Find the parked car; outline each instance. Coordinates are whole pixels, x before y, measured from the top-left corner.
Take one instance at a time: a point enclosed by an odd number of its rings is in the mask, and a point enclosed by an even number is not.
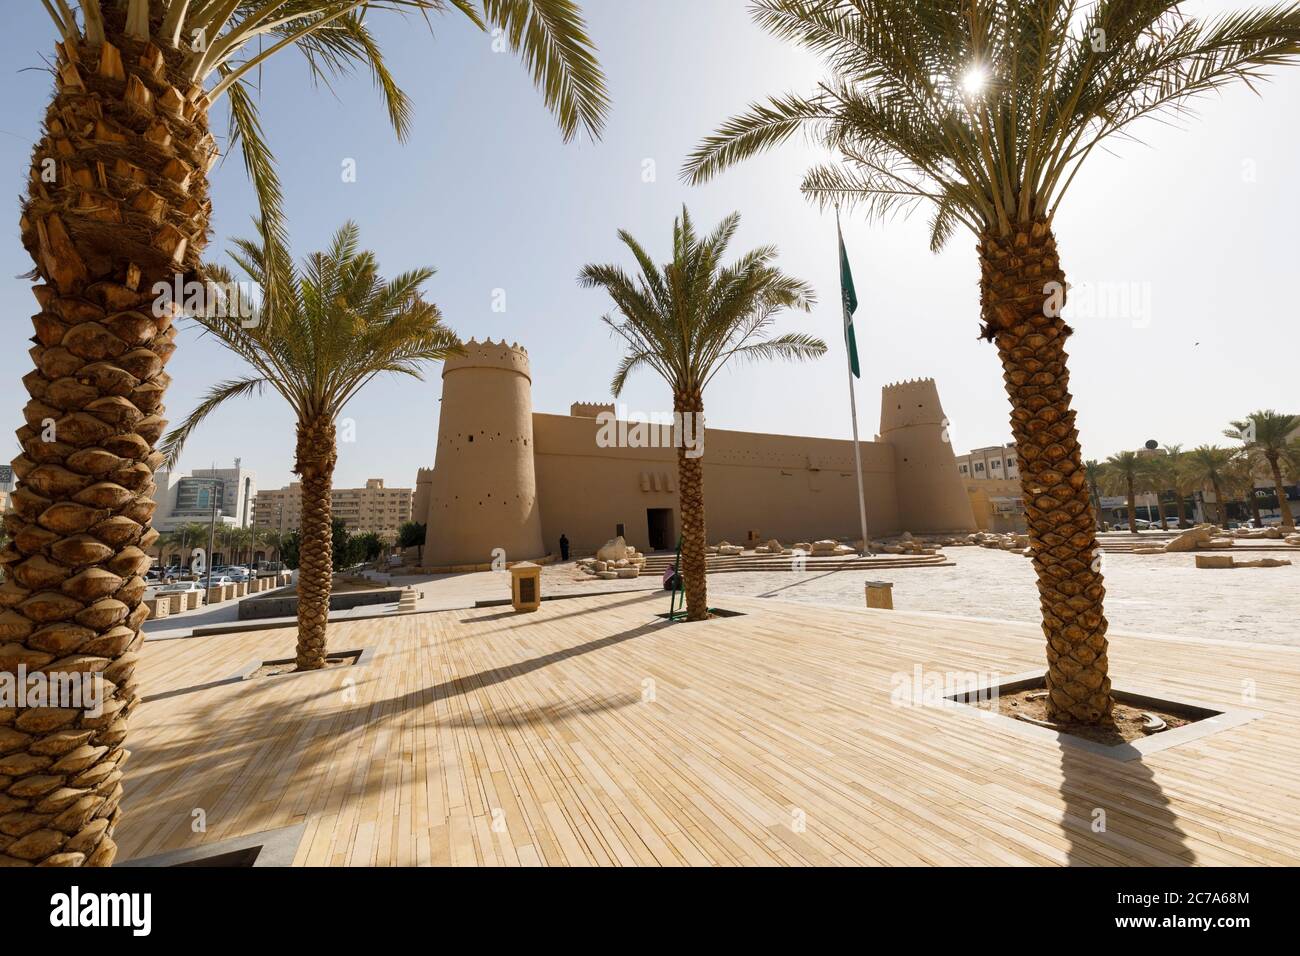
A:
[[[235,583],[249,582],[255,576],[247,568],[241,567],[233,567],[226,570],[226,575],[232,579]]]

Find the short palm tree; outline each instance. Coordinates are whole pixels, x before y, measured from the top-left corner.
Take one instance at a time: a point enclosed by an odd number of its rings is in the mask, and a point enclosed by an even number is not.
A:
[[[96,652],[80,665],[112,674],[118,688],[105,719],[31,733],[21,745],[31,771],[4,784],[22,791],[47,762],[48,735],[91,730],[83,745],[94,753],[87,775],[110,781],[51,826],[25,802],[7,829],[24,834],[0,854],[25,863],[110,865],[121,790],[115,786],[128,714],[139,697],[131,677],[138,629],[148,611],[141,603],[153,532],[152,473],[160,458],[154,447],[164,428],[165,364],[174,350],[176,309],[158,302],[154,286],[203,281],[201,257],[213,216],[207,177],[219,157],[209,114],[224,105],[229,119],[229,141],[241,149],[272,245],[284,243],[280,187],[266,129],[258,114],[263,63],[291,48],[303,54],[312,80],[328,81],[361,65],[370,71],[399,137],[410,128],[410,104],[389,71],[369,22],[375,12],[437,13],[454,8],[484,30],[498,27],[505,43],[519,53],[567,139],[582,131],[597,135],[607,108],[603,79],[576,4],[566,0],[105,0],[40,0],[59,34],[51,71],[55,85],[32,157],[19,226],[22,243],[33,259],[36,297],[34,368],[22,381],[31,399],[25,406],[9,545],[0,550],[7,581],[0,593],[0,643],[19,642],[28,660],[59,660],[83,644]],[[301,98],[307,84],[277,93]]]
[[[297,670],[317,669],[325,665],[326,631],[332,578],[331,491],[337,453],[335,421],[347,403],[374,377],[387,372],[421,377],[421,365],[459,351],[459,340],[442,322],[438,307],[422,299],[420,289],[434,271],[424,267],[384,281],[373,253],[360,250],[358,227],[349,221],[336,234],[328,250],[310,255],[296,275],[291,262],[269,263],[267,246],[240,239],[231,255],[252,280],[266,288],[267,275],[274,267],[286,278],[247,319],[226,315],[197,315],[195,321],[251,367],[250,375],[216,384],[190,414],[163,442],[162,450],[174,463],[190,433],[226,401],[272,388],[287,401],[298,419],[294,471],[302,480],[301,549],[298,588]]]
[[[768,338],[777,313],[792,308],[808,311],[815,300],[810,287],[775,267],[776,249],[769,245],[750,251],[728,266],[722,259],[740,221],[737,212],[728,216],[707,236],[699,236],[685,207],[674,223],[671,261],[660,267],[630,234],[620,230],[619,237],[635,258],[639,271],[635,278],[616,265],[586,265],[578,278],[583,287],[604,287],[615,304],[616,315],[606,315],[603,320],[628,348],[610,386],[615,397],[620,395],[631,373],[642,366],[655,370],[672,389],[674,414],[688,417],[703,442],[704,391],[710,380],[731,360],[810,359],[826,353],[822,340],[794,332]],[[678,483],[681,518],[681,568],[689,621],[707,619],[706,540],[703,457],[678,446]]]
[[[1213,489],[1217,506],[1218,522],[1221,527],[1226,527],[1227,517],[1225,490],[1225,474],[1234,456],[1233,451],[1214,445],[1206,445],[1202,444],[1187,452],[1191,477],[1203,488],[1208,485]]]
[[[1134,451],[1124,451],[1109,457],[1105,464],[1104,480],[1106,485],[1113,493],[1126,495],[1127,502],[1128,522],[1130,532],[1136,534],[1138,530],[1136,524],[1136,488],[1141,479],[1142,460]]]
[[[1284,468],[1292,473],[1300,472],[1300,445],[1290,437],[1300,429],[1300,415],[1289,415],[1270,410],[1261,410],[1250,414],[1246,419],[1231,422],[1232,428],[1224,433],[1228,437],[1239,438],[1251,456],[1269,469],[1278,500],[1282,527],[1294,530],[1296,526],[1287,498],[1283,478]]]
[[[1273,67],[1300,59],[1300,4],[1291,3],[1204,20],[1185,15],[1176,0],[969,0],[860,0],[833,2],[754,0],[752,7],[762,27],[824,56],[832,76],[809,95],[788,94],[753,105],[703,141],[686,163],[686,177],[699,183],[742,159],[782,143],[801,131],[839,155],[843,162],[812,169],[803,182],[806,194],[824,204],[858,204],[878,219],[923,205],[931,208],[931,247],[938,250],[962,226],[977,237],[981,276],[982,335],[997,346],[1012,407],[1011,424],[1022,462],[1021,481],[1047,639],[1049,717],[1060,722],[1108,722],[1111,709],[1102,575],[1092,567],[1095,533],[1069,387],[1065,343],[1072,330],[1061,317],[1066,285],[1053,228],[1056,210],[1086,158],[1129,134],[1133,122],[1152,115],[1185,113],[1190,99],[1238,81],[1253,82]]]

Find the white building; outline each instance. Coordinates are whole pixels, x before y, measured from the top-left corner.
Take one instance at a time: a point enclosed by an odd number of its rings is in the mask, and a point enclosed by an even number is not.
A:
[[[257,493],[256,473],[242,468],[240,460],[236,459],[234,468],[195,469],[191,475],[177,474],[164,469],[156,472],[154,500],[157,504],[152,525],[160,531],[171,531],[183,524],[211,522],[215,497],[217,523],[231,527],[251,527],[253,522],[253,501]]]
[[[956,457],[958,470],[963,480],[988,480],[1019,479],[1019,474],[1015,443],[1008,443],[1003,446],[993,446],[975,449],[966,455]]]

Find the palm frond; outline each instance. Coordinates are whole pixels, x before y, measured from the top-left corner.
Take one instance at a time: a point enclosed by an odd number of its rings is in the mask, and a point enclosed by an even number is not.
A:
[[[164,455],[164,467],[174,468],[189,437],[207,417],[229,400],[251,394],[261,394],[268,381],[260,376],[225,381],[213,386],[179,426],[170,431],[160,444],[159,449]]]
[[[548,107],[556,116],[565,141],[570,140],[583,129],[594,139],[601,133],[609,107],[603,74],[595,57],[595,47],[587,32],[578,4],[571,0],[482,0],[487,23],[502,30],[512,49],[520,55]]]

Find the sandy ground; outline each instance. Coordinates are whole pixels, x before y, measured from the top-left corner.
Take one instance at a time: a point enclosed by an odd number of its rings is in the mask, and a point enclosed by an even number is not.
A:
[[[1195,568],[1191,554],[1151,555],[1105,554],[1103,568],[1107,587],[1106,610],[1112,631],[1300,646],[1300,553],[1290,552],[1291,567],[1255,569],[1205,570]],[[948,548],[953,567],[898,569],[885,574],[878,571],[741,572],[710,575],[710,596],[738,594],[825,605],[864,607],[863,581],[882,578],[893,582],[896,609],[1029,622],[1039,621],[1038,597],[1031,560],[1019,555],[979,548]],[[425,592],[419,610],[464,607],[478,600],[509,598],[509,575],[502,573],[484,573],[399,579],[393,583],[413,584]],[[635,589],[659,589],[658,579],[598,581],[567,565],[549,566],[543,569],[542,594],[589,593]],[[1257,552],[1241,553],[1242,559],[1264,556]]]

